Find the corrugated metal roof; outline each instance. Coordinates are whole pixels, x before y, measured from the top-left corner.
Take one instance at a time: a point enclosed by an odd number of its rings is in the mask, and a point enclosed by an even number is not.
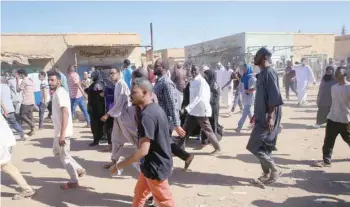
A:
[[[53,56],[46,54],[23,54],[7,52],[3,52],[2,54],[1,52],[1,62],[3,62],[11,65],[15,64],[26,65],[30,65],[29,60],[30,59],[52,59],[53,57]]]

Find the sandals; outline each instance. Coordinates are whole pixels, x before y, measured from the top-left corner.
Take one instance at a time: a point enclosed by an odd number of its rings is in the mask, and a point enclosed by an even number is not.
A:
[[[110,152],[112,150],[112,146],[110,145],[109,145],[102,150],[104,152]]]
[[[35,193],[36,192],[32,189],[28,190],[24,190],[21,192],[15,195],[12,199],[15,200],[20,200],[24,198],[28,198],[33,196]]]
[[[64,183],[60,185],[61,189],[64,190],[74,189],[79,187],[78,183],[66,182],[68,183]]]

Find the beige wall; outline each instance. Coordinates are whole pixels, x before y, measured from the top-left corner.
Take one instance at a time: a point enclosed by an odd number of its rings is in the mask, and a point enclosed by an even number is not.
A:
[[[345,35],[347,36],[339,36],[335,37],[334,57],[334,59],[338,60],[338,61],[342,60],[346,60],[349,56],[350,58],[350,35]]]
[[[333,34],[305,34],[293,33],[292,36],[293,46],[300,46],[311,45],[311,47],[293,51],[293,59],[296,61],[300,61],[300,60],[303,55],[320,54],[326,54],[328,58],[333,57],[334,53],[334,39],[335,35]]]
[[[53,64],[57,64],[64,72],[67,67],[75,63],[75,59],[74,54],[75,48],[69,48],[78,45],[91,45],[132,44],[140,44],[140,35],[135,34],[112,33],[114,34],[1,34],[1,52],[10,52],[24,54],[47,54],[53,56],[53,61],[47,63],[44,67],[44,69],[48,69],[52,67]],[[141,53],[140,48],[135,48],[130,54],[130,59],[137,65],[141,65]]]

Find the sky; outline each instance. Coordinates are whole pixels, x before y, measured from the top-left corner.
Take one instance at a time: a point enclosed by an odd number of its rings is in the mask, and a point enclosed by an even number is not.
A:
[[[154,39],[154,45],[156,49],[183,47],[192,44],[241,32],[293,32],[318,33],[329,33],[340,34],[342,25],[346,26],[348,33],[350,33],[350,2],[83,2],[79,1],[75,2],[7,2],[1,1],[1,33],[67,33],[88,32],[99,33],[128,32],[141,34],[141,45],[150,45],[149,23],[153,21]]]

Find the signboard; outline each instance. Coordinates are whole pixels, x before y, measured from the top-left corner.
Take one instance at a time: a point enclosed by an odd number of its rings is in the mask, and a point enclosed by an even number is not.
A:
[[[79,51],[79,55],[82,57],[88,57],[86,58],[93,57],[124,57],[129,55],[131,51],[129,51],[129,48],[107,48],[109,49],[95,50],[92,51],[88,50],[81,50]]]

